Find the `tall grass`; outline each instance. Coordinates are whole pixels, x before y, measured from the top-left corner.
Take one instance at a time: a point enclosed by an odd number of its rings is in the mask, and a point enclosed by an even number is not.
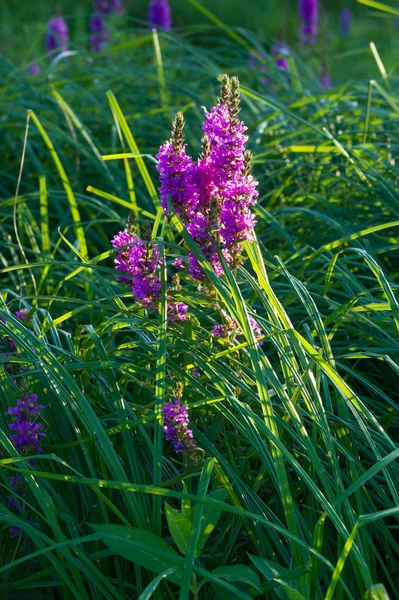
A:
[[[266,51],[268,85],[262,72],[248,67],[248,52],[238,43],[211,33],[206,45],[165,34],[160,37],[160,53],[150,33],[131,39],[88,65],[78,56],[51,66],[47,75],[33,80],[3,61],[2,121],[1,280],[1,333],[14,339],[18,353],[10,357],[5,347],[0,356],[1,523],[0,566],[2,593],[14,598],[163,598],[393,599],[399,596],[398,581],[398,344],[399,308],[397,298],[399,227],[397,80],[352,83],[326,94],[312,71],[294,56],[289,77],[275,68]],[[198,152],[202,105],[211,106],[217,94],[219,73],[238,74],[242,84],[243,112],[255,157],[254,175],[260,180],[256,241],[246,245],[247,260],[234,279],[226,267],[224,276],[217,279],[176,216],[166,222],[158,208],[156,172],[152,160],[178,109],[186,114],[188,143]],[[216,289],[215,301],[186,283],[176,297],[189,305],[192,317],[185,325],[165,326],[165,301],[159,316],[149,316],[114,278],[109,238],[124,225],[130,209],[153,224],[154,241],[169,259],[192,247]],[[17,378],[23,376],[45,406],[46,436],[42,453],[34,463],[19,457],[9,440],[7,408],[17,399]],[[161,438],[160,405],[172,394],[176,379],[185,381],[184,394],[199,447],[195,460],[181,460]],[[244,335],[230,348],[211,339],[210,330],[217,319],[217,307],[238,322]],[[9,507],[10,474],[17,470],[24,476],[31,519],[16,516]],[[263,346],[256,344],[247,317],[254,314],[264,333]],[[14,197],[27,117],[28,129],[21,185]],[[27,327],[12,314],[21,306],[32,309],[32,327]],[[23,366],[27,371],[11,377],[9,363]],[[8,536],[11,525],[22,531],[15,540]],[[258,42],[245,32],[246,43],[257,49]]]

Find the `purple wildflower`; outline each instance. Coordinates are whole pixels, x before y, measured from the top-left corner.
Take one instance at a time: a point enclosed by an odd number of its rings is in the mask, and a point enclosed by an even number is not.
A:
[[[24,322],[28,322],[30,320],[31,316],[31,312],[29,309],[25,308],[24,308],[19,311],[15,311],[15,316],[20,320]]]
[[[249,322],[254,334],[255,338],[258,338],[263,335],[262,329],[255,319],[250,315],[249,316]],[[259,343],[257,344],[262,345],[263,341],[262,340],[257,342]]]
[[[250,156],[245,152],[246,143],[249,137],[245,135],[246,127],[243,122],[238,119],[239,107],[239,96],[238,81],[234,77],[230,90],[228,83],[222,84],[222,97],[218,105],[206,113],[203,129],[209,141],[209,167],[212,173],[215,188],[214,196],[218,200],[220,228],[219,234],[222,244],[234,257],[240,254],[242,250],[242,242],[251,239],[255,221],[250,209],[250,205],[255,203],[258,194],[256,190],[257,183],[249,173]]]
[[[216,324],[211,331],[211,335],[215,337],[223,339],[227,339],[231,336],[237,335],[239,340],[241,332],[236,321],[233,318],[232,320],[223,324]],[[253,331],[255,338],[258,338],[263,335],[262,329],[255,319],[249,314],[249,323]],[[259,345],[263,345],[263,341],[258,341]]]
[[[13,338],[9,337],[7,340],[10,346],[11,351],[14,352],[16,351],[16,346],[14,341]]]
[[[322,86],[323,86],[325,90],[331,90],[332,86],[331,78],[330,77],[326,68],[324,66],[322,74],[320,78],[320,82]]]
[[[41,69],[40,65],[36,64],[32,64],[27,69],[30,74],[37,75],[41,73]]]
[[[8,531],[11,539],[15,539],[15,538],[19,537],[19,536],[21,532],[20,528],[18,528],[14,526],[8,528]]]
[[[171,12],[168,0],[151,0],[149,6],[149,22],[152,27],[163,29],[167,31],[171,29],[172,22],[171,21]]]
[[[260,69],[260,71],[265,72],[267,71],[267,67],[264,63],[266,59],[265,60],[265,56],[260,53],[256,52],[257,56],[256,56],[252,53],[249,55],[248,60],[248,67],[252,69]]]
[[[172,264],[173,267],[178,270],[185,270],[186,266],[186,264],[183,258],[179,257],[177,257]]]
[[[240,263],[243,242],[251,239],[255,221],[249,206],[255,203],[257,194],[256,189],[257,184],[249,173],[250,167],[250,155],[244,150],[248,138],[245,134],[246,128],[243,122],[238,119],[239,107],[239,83],[235,77],[230,81],[225,75],[222,85],[222,96],[218,105],[205,114],[202,156],[195,163],[185,152],[183,131],[184,123],[183,116],[179,113],[174,123],[171,140],[162,146],[157,156],[159,160],[157,167],[159,173],[161,204],[167,213],[170,204],[186,226],[188,232],[211,264],[216,275],[221,275],[223,270],[218,253],[219,247],[230,267],[236,268]],[[203,280],[206,276],[192,252],[189,252],[189,273],[193,279]]]
[[[182,386],[180,384],[176,389],[172,402],[164,402],[162,411],[164,426],[164,432],[167,441],[171,441],[176,454],[191,453],[196,449],[196,442],[193,437],[193,433],[189,426],[189,419],[186,404],[181,405]]]
[[[352,22],[352,13],[351,9],[347,8],[343,8],[341,12],[340,17],[340,27],[341,33],[344,37],[350,33]]]
[[[216,324],[211,331],[211,335],[218,338],[227,338],[234,334],[238,332],[238,327],[236,321],[234,320],[229,323],[221,324]]]
[[[45,41],[46,50],[54,54],[58,54],[64,52],[68,50],[68,27],[65,21],[62,16],[53,16],[50,20],[47,27],[47,31]]]
[[[17,472],[9,477],[9,482],[12,489],[16,493],[17,497],[10,495],[8,497],[11,509],[18,515],[20,514],[25,507],[25,503],[21,499],[24,493],[24,480],[22,474]],[[14,537],[10,531],[10,537]]]
[[[117,280],[127,283],[131,286],[132,291],[137,301],[146,307],[155,308],[157,305],[161,289],[161,285],[157,274],[160,264],[159,254],[157,247],[146,241],[140,239],[135,235],[131,235],[126,229],[115,236],[112,241],[113,248],[121,248],[127,244],[131,244],[128,248],[125,248],[118,252],[115,259],[115,269],[123,274],[122,276],[117,276]],[[131,275],[127,278],[125,275]]]
[[[9,430],[16,432],[9,436],[17,451],[21,455],[25,455],[26,453],[41,454],[42,450],[40,442],[40,438],[46,436],[43,430],[43,425],[37,422],[38,412],[46,407],[37,403],[38,399],[37,394],[31,394],[17,400],[17,406],[8,408],[8,414],[13,416],[13,422],[9,424]],[[20,473],[15,473],[9,477],[9,482],[17,497],[13,496],[9,496],[10,505],[13,511],[19,516],[25,509],[26,504],[22,499],[24,492],[24,479]],[[20,529],[12,526],[9,530],[10,537],[14,538],[20,535]],[[33,463],[33,458],[29,462]]]
[[[290,51],[287,45],[283,42],[279,42],[272,45],[271,52],[275,59],[275,65],[280,69],[285,71],[289,70],[287,58],[290,54]]]
[[[109,36],[106,30],[106,26],[103,17],[98,13],[93,15],[90,23],[91,39],[90,37],[91,44],[91,48],[92,52],[96,53],[106,49],[108,44]]]
[[[9,424],[9,428],[17,433],[9,436],[13,442],[18,452],[21,453],[27,449],[36,454],[41,453],[40,441],[40,437],[45,435],[42,431],[43,425],[39,423],[33,423],[29,421],[22,421]]]
[[[17,407],[9,407],[8,414],[13,415],[13,423],[9,424],[9,428],[16,433],[9,435],[19,453],[22,454],[26,451],[32,452],[39,455],[42,451],[40,444],[40,438],[46,435],[42,430],[44,425],[35,422],[39,410],[46,408],[42,405],[37,403],[38,397],[35,393],[24,399],[17,399]]]
[[[188,180],[194,166],[191,158],[185,154],[184,146],[178,150],[172,142],[167,142],[161,147],[157,157],[159,161],[157,167],[160,177],[161,184],[159,189],[161,204],[167,214],[168,210],[168,201],[171,200],[173,208],[180,217],[187,206],[189,205],[191,189],[187,185]]]
[[[318,19],[319,7],[318,0],[299,0],[299,11],[301,24],[300,37],[302,44],[315,44],[318,34]]]
[[[168,321],[173,323],[174,322],[182,322],[186,321],[187,317],[188,305],[183,302],[169,302],[168,305]]]
[[[95,0],[94,5],[94,12],[98,14],[119,14],[123,13],[123,9],[121,0]]]

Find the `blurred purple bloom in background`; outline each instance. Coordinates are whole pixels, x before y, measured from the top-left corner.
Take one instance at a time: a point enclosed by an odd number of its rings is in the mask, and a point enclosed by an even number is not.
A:
[[[94,5],[94,13],[111,14],[123,14],[123,9],[121,0],[95,0]]]
[[[300,34],[300,39],[303,44],[315,44],[318,34],[318,25],[319,7],[318,0],[299,0],[299,12],[301,25]]]
[[[68,27],[63,17],[59,15],[57,16],[53,16],[50,20],[47,27],[47,32],[45,38],[45,46],[47,51],[52,53],[57,54],[64,52],[68,50]]]
[[[281,41],[274,44],[271,49],[271,53],[275,58],[275,62],[276,66],[282,70],[287,71],[289,70],[287,58],[290,56],[290,51],[288,47],[285,43]]]
[[[171,12],[168,0],[151,0],[149,6],[149,22],[152,27],[158,28],[166,30],[170,30],[172,25],[171,16]]]
[[[341,32],[344,36],[348,35],[351,29],[352,21],[352,13],[351,9],[347,8],[345,8],[341,11],[340,18],[340,28]]]
[[[91,38],[90,37],[91,44],[91,48],[92,52],[99,52],[107,48],[109,36],[106,30],[106,26],[104,20],[100,14],[93,14],[90,24]]]
[[[28,67],[28,72],[34,75],[37,75],[41,73],[41,69],[40,65],[36,64],[33,64]]]
[[[331,90],[332,86],[332,84],[331,79],[326,69],[324,69],[322,74],[320,80],[321,85],[326,89],[324,90]]]

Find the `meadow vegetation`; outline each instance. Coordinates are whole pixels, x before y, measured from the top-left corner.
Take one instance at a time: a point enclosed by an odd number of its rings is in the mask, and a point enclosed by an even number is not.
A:
[[[95,56],[82,52],[50,60],[37,76],[1,55],[0,338],[0,592],[7,599],[172,599],[393,600],[398,597],[399,437],[399,169],[399,85],[392,56],[389,70],[377,46],[360,48],[373,75],[357,79],[343,76],[327,91],[320,81],[320,60],[315,52],[292,47],[287,71],[276,66],[270,39],[211,20],[174,33],[152,30],[134,22],[126,35],[119,31],[110,46]],[[190,228],[191,219],[167,198],[160,204],[156,154],[168,138],[177,113],[183,113],[187,151],[193,158],[206,154],[201,139],[204,111],[217,104],[224,73],[240,81],[241,108],[259,196],[251,209],[256,219],[255,234],[241,241],[240,260],[227,257],[223,230],[209,229],[217,241],[212,256]],[[159,257],[156,302],[139,302],[127,283],[116,280],[113,238],[128,225]],[[196,445],[182,448],[165,438],[163,428],[176,400],[187,408],[177,414],[191,430]],[[182,303],[185,319],[168,319],[168,309]],[[206,277],[194,278],[184,265],[194,260]],[[373,13],[377,23],[388,21],[389,13]],[[23,426],[29,451],[19,446]],[[213,335],[216,326],[224,326],[224,335]],[[176,275],[176,258],[185,267]]]

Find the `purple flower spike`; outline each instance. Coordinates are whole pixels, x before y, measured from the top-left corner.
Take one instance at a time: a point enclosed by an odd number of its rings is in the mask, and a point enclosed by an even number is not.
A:
[[[22,455],[25,451],[39,455],[42,451],[40,444],[40,438],[46,435],[42,430],[44,425],[36,422],[39,411],[45,408],[44,405],[37,404],[38,397],[35,393],[17,401],[17,406],[8,408],[8,414],[13,415],[13,423],[9,424],[9,428],[16,433],[9,435],[14,444],[17,451]]]
[[[172,402],[164,402],[162,411],[164,423],[164,431],[166,440],[171,441],[174,449],[177,454],[181,454],[185,453],[189,454],[195,451],[197,444],[193,437],[193,433],[191,429],[189,429],[189,419],[186,405],[181,405],[180,397],[177,393]]]
[[[299,0],[299,10],[301,26],[300,35],[301,42],[304,44],[315,44],[318,36],[318,25],[319,7],[318,0]]]
[[[174,123],[171,140],[162,146],[157,156],[159,161],[157,168],[159,175],[161,204],[167,214],[171,206],[186,226],[188,232],[204,254],[217,276],[222,275],[223,269],[219,258],[218,249],[222,252],[226,261],[231,268],[236,269],[241,262],[240,256],[243,249],[243,242],[252,239],[255,220],[250,209],[251,204],[255,204],[257,195],[257,183],[249,173],[251,158],[245,147],[248,138],[245,134],[246,126],[238,118],[239,110],[239,83],[237,78],[230,79],[224,75],[222,83],[222,93],[219,103],[209,111],[205,111],[203,146],[201,157],[195,162],[186,154],[183,134],[184,122],[183,115],[179,112]],[[205,279],[205,275],[194,254],[189,252],[189,273],[192,278],[199,280]]]
[[[346,8],[341,11],[340,20],[340,27],[341,33],[344,37],[350,33],[352,22],[352,13],[351,9],[347,8]]]
[[[171,21],[171,12],[168,0],[151,0],[149,6],[149,22],[152,27],[163,29],[167,31],[171,29],[172,22]]]
[[[68,50],[68,27],[65,21],[62,16],[53,16],[50,20],[47,27],[47,31],[45,39],[45,45],[47,51],[55,54],[59,54]]]

